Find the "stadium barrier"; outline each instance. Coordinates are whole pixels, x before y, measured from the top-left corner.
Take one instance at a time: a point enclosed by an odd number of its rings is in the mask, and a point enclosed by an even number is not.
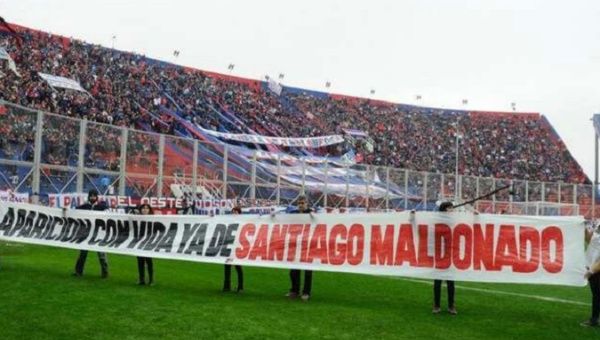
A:
[[[49,194],[84,192],[96,188],[101,194],[140,197],[173,197],[172,187],[188,188],[186,194],[202,199],[235,199],[253,206],[286,206],[302,194],[307,195],[312,205],[327,208],[363,208],[368,211],[395,210],[434,210],[438,200],[449,197],[456,201],[464,201],[503,186],[512,185],[514,196],[505,191],[493,195],[488,206],[483,202],[478,205],[485,212],[500,213],[511,207],[511,213],[568,215],[581,214],[587,218],[598,217],[593,186],[581,184],[556,183],[432,173],[361,164],[326,164],[315,165],[304,161],[291,164],[281,156],[266,166],[258,155],[248,156],[235,153],[237,147],[87,121],[25,108],[8,102],[0,101],[0,124],[3,130],[0,139],[0,190],[31,193],[33,201],[48,204]],[[533,202],[555,204],[553,209],[517,209],[520,203],[527,205]]]

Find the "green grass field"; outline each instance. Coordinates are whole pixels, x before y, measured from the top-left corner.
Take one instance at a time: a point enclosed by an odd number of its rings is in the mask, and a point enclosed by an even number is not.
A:
[[[314,274],[313,298],[308,303],[284,298],[289,285],[288,271],[245,267],[245,293],[221,293],[223,266],[177,261],[155,260],[156,285],[151,287],[136,286],[137,270],[135,257],[109,255],[110,277],[105,280],[100,279],[97,257],[90,252],[84,277],[78,278],[70,276],[78,252],[71,250],[0,242],[0,339],[93,338],[137,339],[141,338],[246,339],[278,338],[377,339],[419,338],[442,339],[532,339],[600,339],[600,329],[583,328],[578,324],[590,316],[590,288],[523,285],[457,283],[457,316],[431,314],[432,287],[429,281],[320,272]],[[561,299],[566,301],[545,301],[529,295]],[[502,294],[496,291],[523,294],[519,296]]]

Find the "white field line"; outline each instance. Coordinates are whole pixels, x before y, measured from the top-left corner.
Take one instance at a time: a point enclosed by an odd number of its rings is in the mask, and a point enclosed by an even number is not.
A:
[[[569,300],[557,298],[535,295],[526,294],[510,292],[488,289],[470,287],[455,285],[456,289],[466,290],[490,294],[511,296],[520,297],[538,300],[551,302],[555,302],[567,304],[578,305],[590,307],[592,304],[578,301]],[[397,277],[396,279],[412,282],[422,283],[430,285],[434,285],[432,280],[424,280],[405,278]]]

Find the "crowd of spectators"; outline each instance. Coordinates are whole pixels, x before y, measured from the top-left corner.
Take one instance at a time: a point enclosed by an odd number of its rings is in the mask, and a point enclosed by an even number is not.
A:
[[[172,134],[183,134],[186,129],[173,115],[177,115],[185,120],[211,130],[289,137],[304,137],[343,133],[345,129],[360,129],[368,133],[373,143],[372,148],[355,145],[358,158],[364,163],[440,173],[454,173],[456,161],[455,133],[459,134],[458,160],[459,174],[544,181],[585,182],[587,178],[547,121],[539,115],[487,114],[415,107],[349,97],[321,96],[285,89],[280,96],[265,89],[262,82],[212,74],[150,59],[138,54],[118,51],[72,39],[20,28],[21,47],[10,34],[0,34],[0,43],[15,61],[21,77],[3,66],[0,81],[0,98],[19,105],[95,122]],[[77,129],[51,126],[45,144],[47,148],[44,161],[53,164],[70,164],[69,156],[77,149]],[[25,153],[32,142],[31,122],[21,121],[7,122],[1,126],[0,149],[7,157]],[[118,169],[119,163],[115,158],[120,146],[117,138],[106,138],[99,136],[86,151],[86,163],[103,157],[103,168]],[[89,93],[52,88],[38,76],[37,71],[77,80]],[[149,136],[140,133],[127,149],[137,159],[155,153],[157,145]],[[323,154],[347,151],[340,147],[314,151]]]
[[[460,175],[518,179],[553,182],[559,181],[581,183],[588,181],[585,174],[543,116],[536,114],[502,113],[488,113],[446,110],[394,104],[355,98],[319,98],[303,93],[289,93],[288,97],[300,108],[310,115],[326,133],[343,133],[344,129],[363,129],[374,140],[374,150],[370,152],[363,150],[366,163],[378,165],[386,165],[420,171],[453,174],[457,163],[457,147],[456,136],[458,133],[458,169]]]
[[[33,145],[35,137],[36,116],[23,111],[15,114],[9,114],[4,107],[0,116],[0,158],[9,159],[19,161],[33,161],[34,154],[33,149]]]

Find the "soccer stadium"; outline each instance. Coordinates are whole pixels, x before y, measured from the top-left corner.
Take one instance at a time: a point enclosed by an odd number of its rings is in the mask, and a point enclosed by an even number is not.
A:
[[[543,113],[508,110],[455,109],[396,102],[287,85],[283,74],[254,79],[236,75],[234,63],[223,73],[114,48],[82,40],[76,32],[58,34],[42,27],[31,27],[6,16],[0,27],[0,286],[0,338],[335,338],[395,339],[400,338],[544,338],[598,338],[598,315],[588,315],[600,302],[600,295],[593,298],[587,285],[600,289],[600,269],[584,263],[597,237],[597,175],[593,183],[549,119]],[[440,288],[443,302],[433,300],[432,290]],[[586,252],[584,234],[594,235]],[[144,261],[148,261],[149,282],[145,280]],[[294,287],[300,276],[305,287]]]

